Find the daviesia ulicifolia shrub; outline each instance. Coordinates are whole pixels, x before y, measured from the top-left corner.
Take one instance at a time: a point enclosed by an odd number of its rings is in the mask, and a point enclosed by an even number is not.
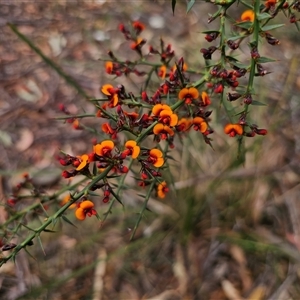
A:
[[[13,250],[1,258],[1,265],[15,256],[22,249],[27,250],[36,238],[41,244],[40,233],[46,231],[60,219],[72,224],[69,218],[70,209],[74,209],[75,219],[82,221],[89,217],[95,216],[103,222],[111,212],[116,200],[123,205],[122,190],[126,188],[125,179],[129,172],[136,182],[137,193],[143,193],[144,202],[132,234],[133,238],[151,195],[164,199],[169,190],[169,185],[164,174],[177,140],[182,140],[192,131],[196,131],[202,141],[212,147],[214,131],[210,118],[213,112],[212,107],[213,102],[223,105],[213,105],[219,110],[218,115],[224,115],[228,121],[224,128],[223,134],[238,140],[238,155],[242,155],[242,145],[244,139],[267,134],[267,129],[251,122],[251,115],[261,103],[254,86],[255,78],[266,76],[270,72],[264,64],[275,60],[260,55],[260,44],[266,42],[271,47],[279,45],[279,40],[270,32],[284,25],[276,23],[277,16],[282,13],[298,27],[298,14],[300,10],[300,1],[272,0],[239,1],[235,0],[206,0],[212,4],[212,9],[217,10],[207,18],[213,29],[203,33],[203,39],[207,46],[199,49],[199,58],[203,57],[205,65],[201,70],[192,70],[184,57],[177,57],[172,45],[168,44],[161,38],[159,48],[148,44],[143,37],[145,25],[138,21],[119,25],[120,34],[127,40],[129,50],[135,53],[136,59],[120,58],[110,50],[105,63],[105,72],[111,75],[111,81],[104,83],[99,87],[103,95],[102,99],[88,99],[94,104],[96,113],[92,116],[99,120],[99,130],[105,138],[99,140],[98,134],[88,153],[79,153],[75,156],[62,152],[58,160],[64,168],[62,175],[65,181],[81,174],[82,180],[78,183],[69,182],[67,186],[51,195],[40,193],[35,187],[29,175],[25,174],[23,180],[15,187],[6,204],[9,219],[1,226],[2,234],[2,251]],[[84,124],[84,118],[91,115],[71,115],[62,103],[59,110],[65,114],[60,119],[66,119],[66,127],[71,125],[77,130],[89,130]],[[133,81],[136,76],[145,78],[139,93],[133,93],[121,84],[114,84],[114,77],[131,76]],[[33,216],[33,212],[42,214],[43,220],[38,228],[32,229],[22,221]],[[242,44],[248,44],[249,61],[239,61],[237,55]],[[29,197],[39,200],[25,209],[17,210],[17,203]],[[99,200],[108,204],[107,209],[103,215],[96,210]],[[13,239],[21,230],[27,234],[20,243],[12,243]],[[53,215],[48,215],[48,207],[60,202]],[[231,16],[238,7],[244,10],[238,19]],[[32,191],[31,196],[21,194],[24,188]],[[189,1],[187,11],[193,7],[196,1]],[[213,26],[216,19],[220,19],[219,26]],[[68,195],[61,199],[61,195],[69,190]],[[192,72],[194,77],[198,76],[197,80],[190,80]],[[176,1],[172,0],[172,8],[175,9]],[[158,85],[153,89],[154,82]],[[272,25],[268,23],[273,20]]]

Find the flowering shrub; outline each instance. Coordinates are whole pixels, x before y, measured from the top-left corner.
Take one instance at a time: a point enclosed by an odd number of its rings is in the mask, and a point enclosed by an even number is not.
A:
[[[63,179],[70,181],[68,187],[52,195],[44,195],[37,191],[28,174],[24,175],[23,181],[18,184],[7,203],[7,210],[10,216],[2,228],[6,227],[33,210],[45,215],[45,220],[37,229],[31,229],[21,222],[16,226],[28,229],[28,236],[18,245],[10,242],[17,230],[5,232],[2,238],[5,242],[2,247],[2,251],[13,250],[10,254],[2,258],[0,265],[15,257],[20,250],[32,245],[34,239],[40,240],[40,233],[46,230],[60,218],[69,223],[73,224],[66,215],[67,208],[74,208],[76,220],[82,221],[94,216],[103,222],[111,212],[116,200],[123,206],[122,190],[126,188],[125,179],[128,174],[136,180],[137,188],[144,192],[144,203],[132,233],[133,238],[152,194],[164,200],[170,188],[165,171],[172,156],[172,151],[178,139],[182,139],[191,131],[196,131],[202,141],[212,147],[214,130],[211,124],[212,107],[217,107],[228,120],[224,127],[224,135],[237,139],[239,155],[245,138],[268,134],[267,130],[251,122],[251,114],[255,112],[255,106],[265,105],[259,101],[254,86],[254,77],[262,77],[270,73],[263,65],[274,60],[260,55],[260,43],[265,40],[271,47],[278,45],[280,41],[269,32],[284,24],[267,24],[281,12],[288,16],[290,22],[298,26],[296,13],[300,11],[300,1],[273,0],[245,2],[233,0],[215,0],[211,2],[218,10],[208,18],[208,23],[220,18],[220,27],[204,32],[204,40],[215,44],[199,50],[205,60],[205,68],[195,74],[200,77],[195,81],[191,81],[189,67],[184,57],[177,57],[172,45],[166,45],[163,39],[160,40],[160,49],[148,44],[142,33],[146,26],[137,20],[130,25],[119,24],[120,32],[128,42],[128,48],[136,53],[137,59],[133,61],[120,59],[110,50],[105,65],[105,72],[111,76],[111,83],[104,83],[99,88],[103,95],[101,99],[88,99],[94,104],[96,111],[94,117],[99,119],[99,130],[106,136],[103,140],[96,137],[89,153],[79,153],[75,156],[62,152],[58,160],[64,169],[62,173]],[[145,78],[140,93],[133,94],[124,85],[113,85],[113,77],[128,76],[132,74]],[[76,130],[84,130],[84,115],[71,115],[63,104],[59,108],[64,115],[61,119],[65,119]],[[33,191],[33,197],[41,200],[24,211],[17,211],[16,204],[24,198],[20,192],[25,189]],[[236,54],[242,43],[249,43],[249,62],[239,61]],[[244,11],[237,21],[230,16],[232,6],[237,3],[244,6]],[[57,201],[66,190],[70,192],[61,202],[53,215],[48,215],[48,206]],[[97,212],[97,203],[94,199],[99,198],[109,206],[103,216]],[[80,183],[72,183],[72,179],[77,176],[83,178]],[[158,78],[159,82],[153,91],[150,87],[154,83]],[[195,1],[189,1],[188,12],[192,7]],[[228,25],[232,27],[230,35],[226,34]],[[26,41],[12,24],[13,30]],[[44,57],[37,49],[28,42],[37,53]],[[148,67],[148,71],[140,69],[140,65]],[[172,5],[174,10],[177,2],[173,0]],[[57,71],[62,72],[57,66]],[[212,105],[216,103],[223,105]]]

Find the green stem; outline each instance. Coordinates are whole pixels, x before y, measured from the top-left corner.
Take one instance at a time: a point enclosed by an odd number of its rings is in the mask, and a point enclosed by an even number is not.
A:
[[[66,80],[67,83],[75,88],[79,94],[88,99],[90,97],[80,86],[71,76],[67,74],[52,60],[45,55],[43,53],[38,47],[34,45],[32,41],[31,41],[24,35],[18,30],[16,26],[12,24],[8,24],[8,25],[17,36],[22,40],[37,54],[53,69],[62,77]]]
[[[134,227],[132,234],[130,238],[130,241],[132,241],[143,216],[144,212],[147,208],[148,201],[155,186],[156,182],[156,180],[153,180],[151,184],[145,197],[145,200],[142,208],[139,214],[139,216]]]
[[[109,172],[113,167],[113,165],[112,165],[108,167],[107,167],[105,171],[98,175],[94,177],[92,181],[80,192],[74,196],[72,200],[67,203],[61,208],[53,215],[46,220],[45,223],[38,228],[21,243],[11,252],[11,254],[4,258],[0,261],[0,267],[5,263],[12,258],[14,258],[20,250],[24,248],[35,238],[39,236],[40,236],[41,232],[45,230],[50,225],[55,223],[56,219],[62,216],[65,211],[75,202],[85,195],[88,190],[94,185],[101,180],[106,177]]]

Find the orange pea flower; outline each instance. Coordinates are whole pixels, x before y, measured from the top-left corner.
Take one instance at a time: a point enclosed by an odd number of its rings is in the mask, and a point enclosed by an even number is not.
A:
[[[163,153],[158,149],[151,149],[149,155],[148,161],[154,165],[154,166],[158,168],[162,166],[164,163]]]
[[[162,78],[163,79],[165,79],[167,72],[167,67],[164,65],[163,65],[159,68],[158,75],[158,76]]]
[[[178,121],[178,117],[176,113],[175,115],[171,110],[161,110],[159,116],[159,122],[164,124],[167,125],[171,126],[171,127],[176,125]]]
[[[172,112],[172,110],[170,106],[166,104],[157,104],[153,106],[152,111],[152,112],[155,116],[159,116],[161,111],[166,110],[168,110]]]
[[[199,93],[197,89],[193,87],[189,88],[184,88],[181,90],[180,91],[178,97],[180,100],[184,100],[186,104],[191,104],[192,102],[192,100],[197,99],[199,97]]]
[[[172,136],[174,135],[174,131],[167,125],[166,125],[159,123],[155,125],[153,129],[153,133],[156,135],[160,135],[161,139],[163,140],[167,139],[168,135]]]
[[[96,210],[94,208],[94,204],[93,202],[89,200],[86,200],[78,204],[78,208],[76,209],[75,214],[76,218],[80,220],[84,220],[88,215],[90,217],[97,214]]]
[[[118,104],[119,100],[118,94],[117,92],[112,85],[108,84],[106,84],[101,87],[101,91],[104,95],[108,96],[110,103],[107,105],[110,107],[114,107]]]
[[[176,126],[176,130],[180,132],[182,132],[186,131],[190,128],[193,123],[193,121],[194,120],[190,119],[183,118],[179,120]]]
[[[98,155],[99,156],[110,156],[110,154],[114,147],[114,142],[110,140],[105,140],[100,143],[101,144],[97,144],[92,148],[94,149],[94,153]]]
[[[239,124],[227,124],[224,129],[224,132],[227,134],[229,134],[229,136],[233,137],[237,135],[242,135],[243,133],[243,126]]]
[[[207,124],[203,118],[199,117],[195,117],[193,120],[193,126],[194,130],[199,131],[202,133],[206,132],[207,128],[208,128]]]
[[[89,155],[85,154],[79,157],[80,163],[76,169],[78,171],[79,171],[83,169],[87,166],[88,166],[88,165],[90,161]]]
[[[253,10],[247,10],[243,12],[241,16],[241,21],[248,21],[253,22],[255,18],[255,14]]]
[[[130,45],[131,49],[134,50],[140,51],[141,48],[146,42],[147,41],[142,38],[137,38],[137,40]]]
[[[67,194],[62,200],[60,203],[61,206],[63,206],[71,200],[71,195],[69,194]],[[76,206],[76,204],[74,203],[70,205],[69,208],[70,209],[75,208]]]
[[[202,102],[202,106],[207,106],[211,104],[211,100],[207,93],[204,91],[203,91],[201,95]]]
[[[166,194],[169,190],[168,186],[167,188],[167,184],[164,180],[161,184],[160,182],[157,188],[157,196],[162,199],[165,198]]]
[[[106,73],[111,74],[112,74],[113,70],[113,62],[109,61],[108,60],[105,64]]]
[[[125,144],[125,146],[129,151],[128,155],[131,155],[133,159],[137,158],[140,152],[140,148],[135,141],[131,140],[128,140]]]
[[[115,130],[111,127],[109,123],[103,123],[101,127],[102,131],[108,134],[113,135],[115,132]]]
[[[115,91],[113,86],[109,84],[106,84],[101,87],[101,92],[105,95],[110,96],[114,94],[115,92]]]

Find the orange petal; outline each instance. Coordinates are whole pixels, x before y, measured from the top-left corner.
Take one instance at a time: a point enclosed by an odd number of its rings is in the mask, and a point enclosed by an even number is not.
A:
[[[160,123],[159,123],[155,125],[153,129],[153,133],[156,135],[160,134],[161,132],[162,130],[163,132],[164,125]]]
[[[156,116],[159,116],[160,112],[164,110],[166,110],[171,111],[171,110],[170,106],[169,106],[165,104],[158,104],[154,105],[152,109],[152,113]]]
[[[101,92],[106,95],[110,96],[112,95],[111,90],[113,90],[113,86],[109,84],[106,84],[101,87]]]
[[[128,148],[132,148],[136,146],[136,141],[132,140],[128,140],[125,144],[125,147]]]
[[[178,97],[181,101],[182,100],[189,94],[189,90],[187,88],[183,88],[182,91],[181,89],[178,95]]]
[[[75,215],[78,220],[84,220],[86,217],[86,215],[83,209],[82,208],[78,208],[75,212]]]
[[[164,129],[163,127],[164,132],[168,133],[171,137],[172,136],[174,135],[174,131],[169,127],[170,126],[164,125]]]
[[[119,99],[117,94],[114,94],[113,96],[112,103],[111,101],[112,107],[113,107],[117,106]]]
[[[163,157],[159,157],[153,165],[158,168],[162,166],[164,164],[164,160]]]
[[[200,117],[199,117],[195,117],[193,120],[193,124],[199,125],[204,122],[206,121],[202,118]]]
[[[133,147],[132,155],[131,155],[133,159],[137,158],[140,152],[140,147],[138,146],[134,146],[136,147]]]
[[[154,148],[155,149],[151,149],[150,152],[150,156],[152,156],[158,158],[163,157],[163,153],[158,149]]]
[[[188,93],[192,96],[193,99],[197,99],[199,97],[199,93],[197,89],[193,87],[192,87],[188,89]]]
[[[80,203],[80,207],[79,208],[83,209],[83,210],[92,208],[94,207],[94,203],[93,202],[89,200],[86,200]]]
[[[211,101],[208,95],[204,90],[201,95],[202,100],[204,105],[210,105],[211,103]]]
[[[109,61],[108,60],[105,64],[105,68],[107,73],[110,74],[112,73],[113,67],[113,62]]]
[[[178,118],[177,114],[172,114],[170,117],[170,124],[169,124],[172,128],[172,126],[176,126],[178,122]]]
[[[102,147],[105,147],[111,150],[114,148],[114,142],[110,140],[105,140],[101,142]]]
[[[241,16],[241,20],[244,21],[248,21],[253,22],[255,17],[255,14],[253,10],[247,10],[243,12]]]
[[[82,170],[88,163],[89,161],[89,156],[86,154],[82,155],[80,158],[81,162],[77,168],[75,169],[78,171]]]

